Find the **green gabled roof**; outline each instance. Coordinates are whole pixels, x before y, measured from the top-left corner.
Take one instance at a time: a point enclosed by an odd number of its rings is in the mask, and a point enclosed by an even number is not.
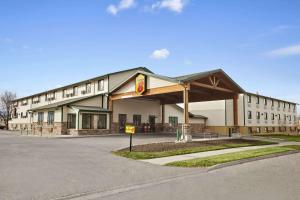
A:
[[[101,94],[97,94],[99,95],[92,95],[90,96],[77,98],[71,99],[66,100],[50,104],[43,106],[38,107],[30,109],[28,110],[30,111],[34,111],[50,109],[59,107],[71,104],[77,102],[88,99],[99,96],[103,95]]]
[[[152,71],[145,67],[134,67],[136,68],[132,68],[124,70],[114,72],[102,75],[88,79],[81,81],[70,84],[60,87],[59,87],[41,92],[31,95],[15,99],[14,102],[17,101],[24,99],[29,98],[36,96],[39,96],[47,93],[52,92],[63,89],[81,84],[102,78],[104,78],[114,74],[122,73],[124,72],[131,71],[135,70],[144,71],[148,73],[153,73]]]

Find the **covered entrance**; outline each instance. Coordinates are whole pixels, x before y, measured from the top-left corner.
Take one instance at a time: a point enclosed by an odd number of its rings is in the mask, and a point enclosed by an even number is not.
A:
[[[112,91],[109,101],[109,110],[117,114],[124,106],[129,109],[121,112],[139,112],[139,110],[144,109],[144,112],[154,112],[155,109],[159,109],[158,117],[155,116],[151,117],[151,113],[144,113],[149,115],[148,123],[152,125],[152,128],[158,128],[157,124],[159,123],[163,130],[165,126],[165,105],[173,104],[182,104],[183,109],[182,116],[182,129],[184,141],[192,141],[189,107],[189,103],[194,102],[199,102],[217,100],[233,99],[234,127],[235,125],[234,131],[238,132],[238,103],[239,93],[243,93],[245,91],[237,84],[222,70],[217,70],[172,78],[145,72],[138,72],[125,82],[121,84]],[[149,103],[138,108],[138,103],[130,103],[131,100],[135,100],[148,101]],[[116,108],[114,104],[119,104],[123,101],[124,105]],[[116,114],[112,114],[112,118],[117,115]],[[125,101],[129,102],[126,106],[125,105]],[[159,106],[154,108],[155,103]],[[113,123],[116,119],[111,119]]]

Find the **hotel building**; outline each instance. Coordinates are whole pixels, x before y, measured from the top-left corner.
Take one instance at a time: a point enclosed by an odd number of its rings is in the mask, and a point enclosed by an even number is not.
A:
[[[189,138],[193,134],[208,132],[226,135],[233,133],[247,134],[269,132],[285,132],[294,131],[296,126],[296,103],[276,99],[246,92],[221,69],[177,77],[168,77],[155,74],[145,67],[140,67],[108,74],[33,95],[16,99],[12,108],[12,118],[9,123],[9,129],[14,130],[28,130],[29,134],[44,135],[61,135],[65,134],[76,135],[115,133],[124,132],[126,124],[136,125],[138,132],[175,132],[179,127]]]

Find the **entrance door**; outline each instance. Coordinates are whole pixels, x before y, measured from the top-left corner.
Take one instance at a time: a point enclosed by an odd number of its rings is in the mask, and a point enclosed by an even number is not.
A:
[[[119,131],[120,133],[124,133],[125,132],[125,128],[126,124],[127,116],[126,114],[119,114]]]
[[[149,118],[150,133],[151,132],[155,132],[155,116],[154,115],[150,115]]]

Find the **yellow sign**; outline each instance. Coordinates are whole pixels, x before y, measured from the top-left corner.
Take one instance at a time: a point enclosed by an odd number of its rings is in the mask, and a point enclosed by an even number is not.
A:
[[[142,94],[146,91],[146,76],[142,74],[140,74],[136,77],[136,81],[135,85],[136,83],[135,89],[137,94],[141,95]]]
[[[126,125],[125,132],[125,133],[130,134],[135,134],[135,126],[130,125]]]

